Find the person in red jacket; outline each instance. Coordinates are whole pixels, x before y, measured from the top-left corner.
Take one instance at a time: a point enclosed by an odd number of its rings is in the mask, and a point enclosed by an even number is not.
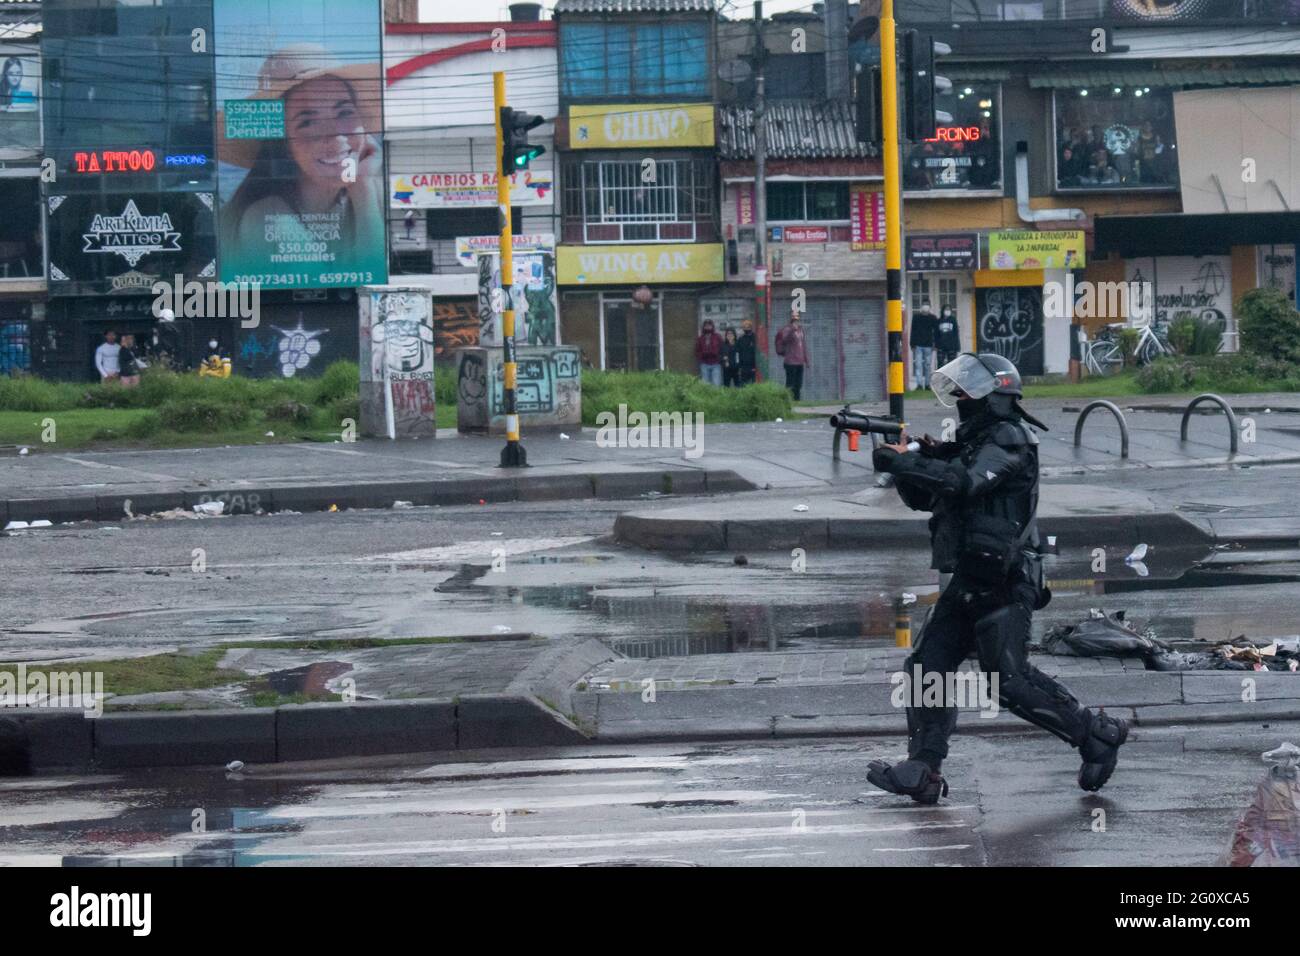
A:
[[[722,359],[723,343],[722,337],[716,333],[713,321],[706,318],[703,324],[702,331],[696,340],[695,355],[699,365],[700,377],[704,382],[719,386],[723,384],[721,360]]]
[[[799,312],[792,312],[791,321],[778,332],[775,342],[775,351],[783,360],[787,387],[796,401],[800,400],[805,369],[809,366],[808,350]]]

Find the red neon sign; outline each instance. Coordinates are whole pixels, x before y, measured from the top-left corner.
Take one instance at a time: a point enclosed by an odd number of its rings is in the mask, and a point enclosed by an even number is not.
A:
[[[941,126],[936,128],[936,135],[925,140],[925,142],[963,142],[968,141],[973,142],[981,139],[981,129],[976,126]]]
[[[155,168],[157,156],[152,149],[79,151],[74,154],[74,165],[77,173],[135,172],[150,172]]]

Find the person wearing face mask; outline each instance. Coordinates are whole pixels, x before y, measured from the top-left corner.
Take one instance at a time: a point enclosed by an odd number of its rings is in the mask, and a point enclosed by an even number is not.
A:
[[[904,432],[896,444],[879,446],[872,455],[876,469],[891,474],[901,499],[912,510],[930,511],[932,567],[951,576],[904,667],[911,689],[907,695],[908,759],[894,766],[879,760],[869,764],[868,782],[888,792],[908,795],[921,804],[935,804],[949,789],[940,772],[958,716],[952,700],[924,701],[920,689],[935,682],[947,689],[959,667],[973,649],[1003,708],[1061,738],[1081,752],[1078,786],[1087,791],[1099,790],[1111,776],[1128,729],[1125,721],[1082,707],[1068,689],[1030,664],[1026,652],[1033,611],[1046,605],[1051,595],[1044,585],[1036,518],[1039,476],[1038,439],[1030,427],[1047,428],[1021,407],[1021,378],[1014,364],[1000,355],[963,353],[934,372],[931,386],[942,405],[958,409],[960,423],[953,442],[939,442],[927,435],[915,442]]]
[[[941,367],[955,359],[960,349],[960,336],[953,308],[949,306],[944,306],[937,321],[935,335],[936,367]]]

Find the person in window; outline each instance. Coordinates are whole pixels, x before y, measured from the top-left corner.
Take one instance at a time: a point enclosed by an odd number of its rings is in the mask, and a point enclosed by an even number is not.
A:
[[[1092,155],[1092,160],[1084,177],[1084,181],[1087,185],[1098,186],[1119,184],[1121,181],[1119,173],[1111,164],[1109,156],[1106,150],[1102,148],[1095,151]]]
[[[1063,186],[1077,185],[1079,178],[1087,169],[1087,162],[1077,130],[1069,127],[1063,129],[1060,139],[1061,144],[1058,156],[1058,183]]]
[[[722,351],[722,370],[724,387],[739,387],[740,362],[738,341],[734,328],[727,328],[724,334],[724,339]]]
[[[1137,142],[1136,153],[1139,165],[1139,180],[1144,183],[1164,183],[1168,181],[1165,148],[1160,136],[1155,132],[1151,120],[1142,122]]]

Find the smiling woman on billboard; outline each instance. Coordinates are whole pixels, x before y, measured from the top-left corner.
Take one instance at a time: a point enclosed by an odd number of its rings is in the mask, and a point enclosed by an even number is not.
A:
[[[378,60],[343,63],[320,43],[303,41],[279,45],[263,59],[253,56],[257,76],[245,78],[242,98],[221,98],[218,152],[221,163],[221,275],[225,281],[259,282],[264,288],[302,288],[357,285],[386,281],[382,126]],[[231,70],[248,69],[247,52],[231,59]],[[217,5],[218,30],[223,24],[222,7],[240,2],[225,0]],[[356,52],[360,38],[351,33],[347,48]],[[231,75],[218,66],[219,86]]]

